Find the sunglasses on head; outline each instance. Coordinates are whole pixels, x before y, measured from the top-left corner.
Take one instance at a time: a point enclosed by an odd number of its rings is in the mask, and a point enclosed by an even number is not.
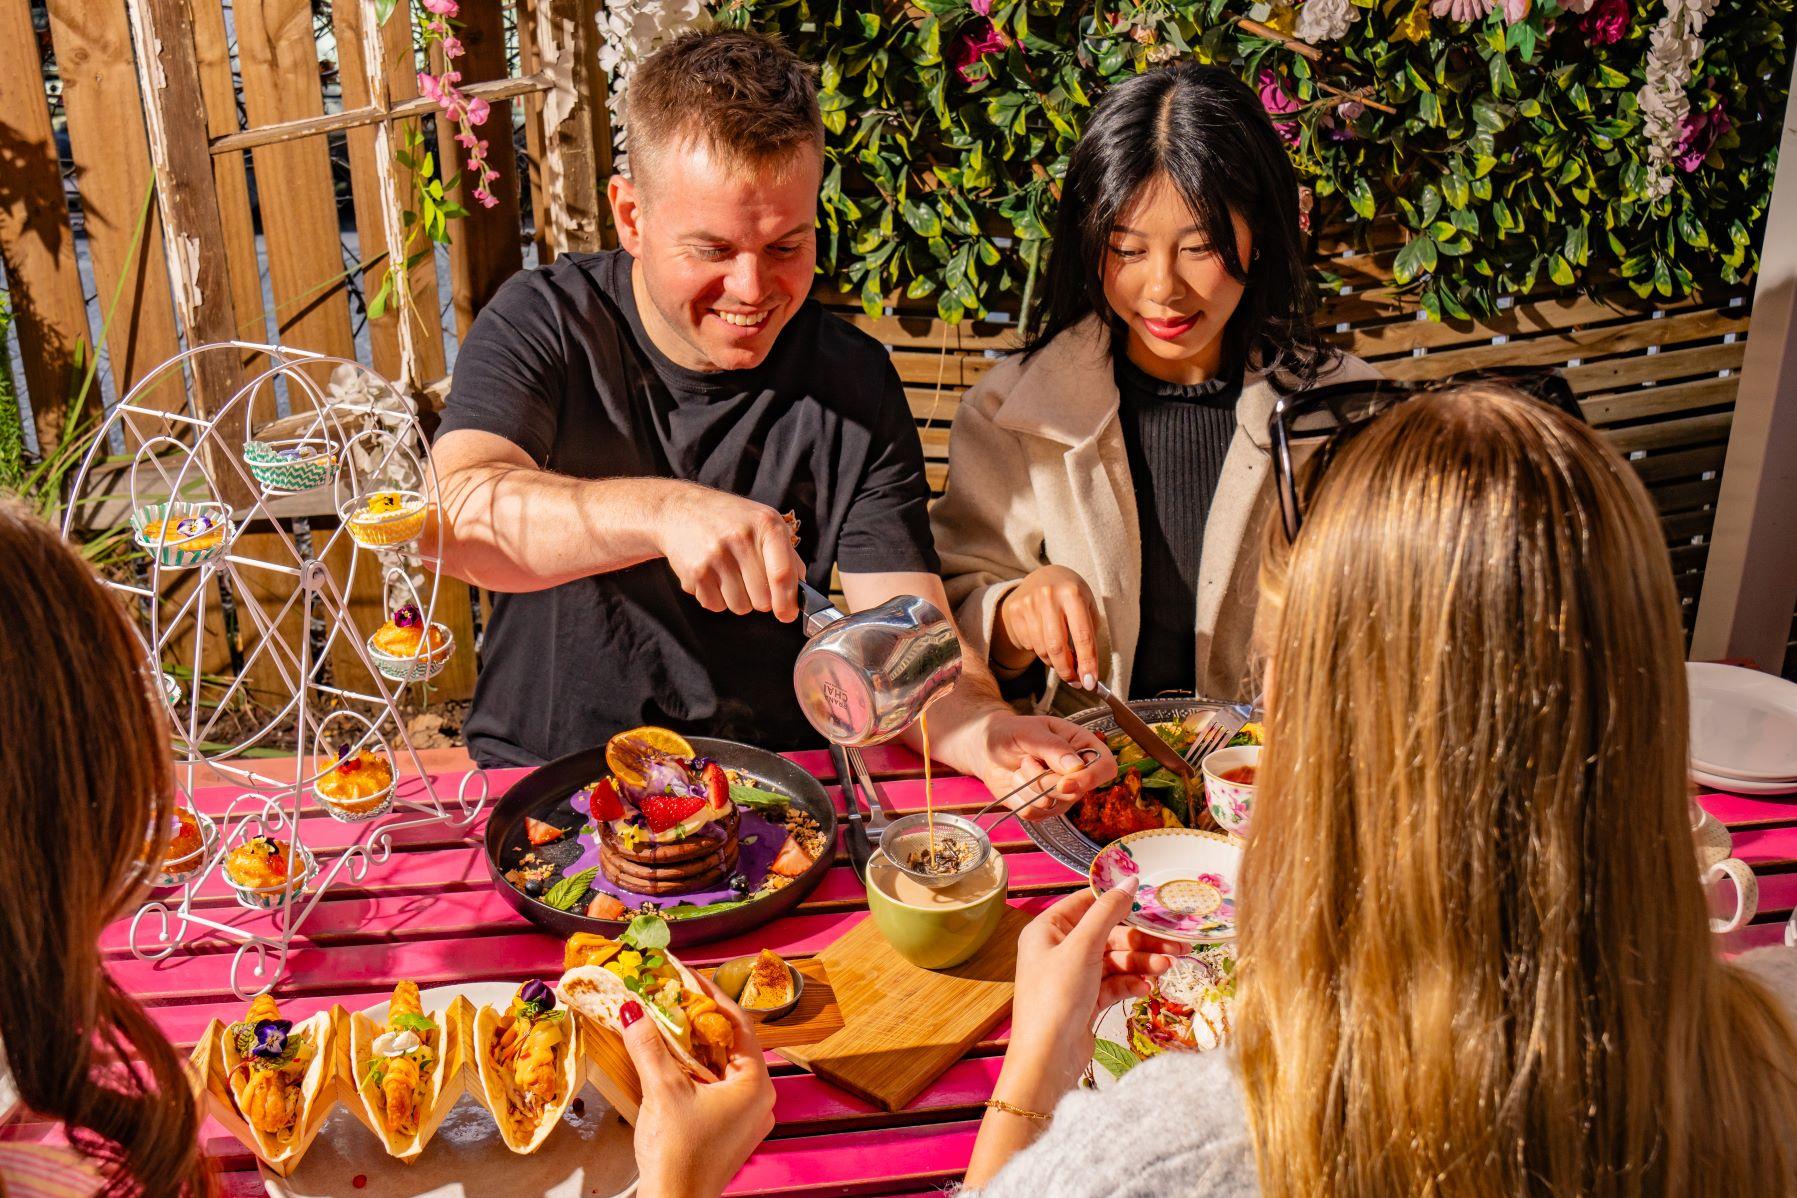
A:
[[[1460,373],[1435,382],[1382,379],[1335,383],[1278,398],[1270,420],[1273,464],[1286,539],[1296,541],[1304,513],[1293,447],[1320,441],[1307,482],[1313,490],[1340,447],[1385,411],[1415,396],[1455,386],[1480,383],[1498,384],[1520,392],[1584,422],[1584,415],[1565,376],[1555,369],[1534,367],[1507,367]]]

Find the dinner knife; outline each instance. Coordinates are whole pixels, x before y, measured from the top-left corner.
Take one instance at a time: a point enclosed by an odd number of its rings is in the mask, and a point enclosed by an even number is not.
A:
[[[1109,708],[1118,727],[1141,747],[1149,757],[1181,778],[1189,780],[1196,776],[1195,769],[1164,741],[1121,699],[1116,696],[1101,680],[1086,692],[1095,695]]]
[[[844,830],[845,847],[857,876],[865,882],[872,849],[864,824],[854,776],[842,747],[832,743],[828,748],[844,800],[847,824]]]

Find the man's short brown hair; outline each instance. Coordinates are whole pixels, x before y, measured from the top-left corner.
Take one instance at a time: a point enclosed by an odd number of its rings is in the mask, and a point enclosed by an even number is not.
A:
[[[723,29],[685,33],[644,60],[632,75],[626,96],[625,129],[633,176],[640,180],[646,163],[671,147],[692,141],[718,152],[722,157],[754,167],[783,158],[808,145],[821,149],[823,133],[813,69],[773,37],[742,30]]]

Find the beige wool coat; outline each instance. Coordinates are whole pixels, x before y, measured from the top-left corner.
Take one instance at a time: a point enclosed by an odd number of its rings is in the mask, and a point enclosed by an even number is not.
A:
[[[1062,333],[1031,358],[1017,354],[1000,363],[964,397],[954,420],[946,491],[931,512],[946,588],[964,638],[988,655],[1001,602],[1035,568],[1054,563],[1076,571],[1091,587],[1100,609],[1099,658],[1105,682],[1116,693],[1127,696],[1140,627],[1141,545],[1135,495],[1121,427],[1108,328],[1096,316]],[[1243,700],[1252,697],[1249,654],[1258,586],[1259,539],[1266,519],[1276,511],[1267,423],[1279,393],[1265,374],[1248,374],[1236,407],[1237,425],[1205,527],[1194,616],[1197,637],[1196,684],[1200,695]],[[1318,383],[1377,378],[1377,372],[1356,358],[1344,355]],[[1042,707],[1058,705],[1052,683]]]

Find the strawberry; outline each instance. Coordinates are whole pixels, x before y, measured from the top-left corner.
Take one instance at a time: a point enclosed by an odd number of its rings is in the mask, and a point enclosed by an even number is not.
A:
[[[664,832],[699,812],[706,806],[706,800],[697,796],[655,795],[644,799],[640,806],[648,828],[653,833]]]
[[[728,810],[731,803],[729,781],[724,769],[715,762],[707,762],[702,769],[701,777],[706,787],[710,806],[714,811],[723,812]]]
[[[790,835],[780,849],[770,867],[771,873],[790,878],[801,876],[813,861]]]
[[[565,835],[565,830],[547,822],[527,817],[526,822],[527,839],[534,846],[540,846],[555,842]]]
[[[624,818],[625,812],[622,801],[612,780],[604,777],[589,787],[589,813],[594,821],[613,821]]]
[[[590,918],[614,921],[622,921],[627,917],[628,911],[620,900],[613,896],[600,892],[595,895],[584,913]]]

